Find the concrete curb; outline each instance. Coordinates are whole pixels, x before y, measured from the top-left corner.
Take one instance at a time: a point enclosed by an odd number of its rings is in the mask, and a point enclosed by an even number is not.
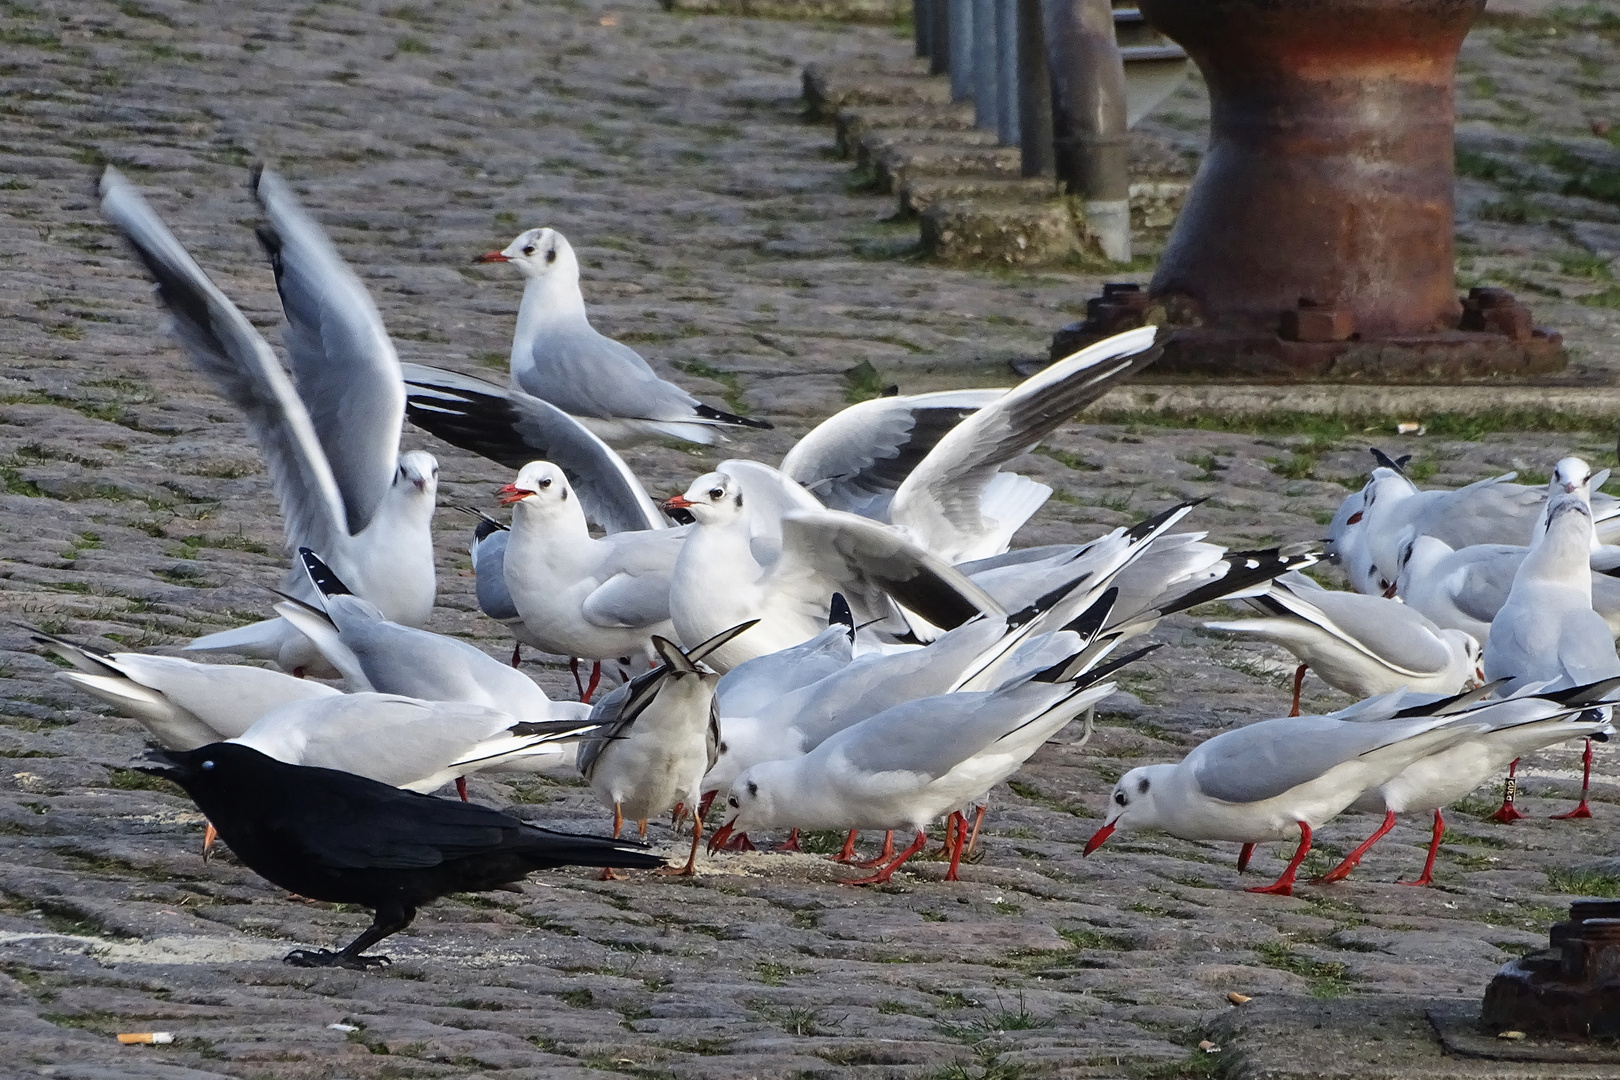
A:
[[[1259,384],[1145,384],[1115,388],[1092,405],[1087,412],[1144,412],[1235,415],[1293,412],[1321,415],[1387,416],[1420,422],[1424,416],[1445,413],[1469,415],[1506,411],[1552,412],[1601,420],[1620,420],[1620,386],[1365,386],[1334,384],[1269,385]]]

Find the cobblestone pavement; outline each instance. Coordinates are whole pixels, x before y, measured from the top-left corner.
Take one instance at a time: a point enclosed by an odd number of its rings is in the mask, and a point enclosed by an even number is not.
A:
[[[1037,352],[1100,281],[1080,274],[976,275],[886,257],[905,229],[879,220],[887,201],[845,193],[848,164],[827,157],[827,131],[799,119],[798,71],[807,58],[903,59],[910,42],[895,30],[680,17],[604,1],[403,6],[28,0],[0,15],[0,256],[5,352],[0,358],[0,603],[7,617],[111,647],[158,648],[262,614],[284,565],[275,505],[243,427],[162,336],[147,285],[98,217],[90,188],[102,160],[125,168],[219,282],[268,333],[278,317],[271,281],[253,240],[245,165],[261,157],[286,172],[373,291],[405,358],[475,370],[501,368],[520,290],[514,275],[469,260],[531,224],[560,226],[580,249],[598,322],[698,391],[779,423],[729,450],[770,460],[860,386],[844,374],[863,360],[908,389],[1000,381],[1008,358]],[[682,1076],[1174,1077],[1207,1075],[1213,1060],[1193,1049],[1227,996],[1476,995],[1499,963],[1542,938],[1571,894],[1613,894],[1614,758],[1601,747],[1595,822],[1548,823],[1574,790],[1576,751],[1564,747],[1529,762],[1531,820],[1506,829],[1479,821],[1489,789],[1456,811],[1434,890],[1394,885],[1417,870],[1428,823],[1403,822],[1349,883],[1284,899],[1242,893],[1229,846],[1132,837],[1080,862],[1110,782],[1132,764],[1176,758],[1208,733],[1284,709],[1286,667],[1274,656],[1209,638],[1180,618],[1157,631],[1167,647],[1126,675],[1089,746],[1063,733],[995,800],[982,855],[954,886],[927,860],[875,891],[842,889],[832,865],[807,855],[720,856],[696,879],[597,883],[582,872],[536,875],[519,896],[461,897],[434,906],[389,946],[397,964],[383,974],[295,971],[278,962],[289,947],[351,937],[367,920],[360,910],[293,901],[229,860],[199,861],[201,821],[188,802],[120,768],[143,745],[138,727],[71,694],[8,621],[0,696],[0,1011],[9,1075],[92,1077]],[[1281,415],[1235,431],[1076,424],[1020,465],[1058,490],[1026,537],[1031,544],[1092,535],[1189,496],[1208,496],[1190,522],[1233,546],[1313,538],[1365,466],[1368,443],[1418,455],[1419,476],[1450,485],[1516,466],[1542,473],[1568,449],[1614,465],[1608,433],[1513,434],[1495,417],[1397,439],[1383,423],[1299,422]],[[472,797],[562,827],[603,828],[605,815],[573,781],[475,779]],[[499,629],[475,614],[462,517],[440,515],[438,629],[505,652]],[[441,502],[490,506],[500,470],[412,433],[444,461]],[[655,445],[629,455],[655,492],[677,491],[717,455]],[[1351,846],[1374,823],[1352,816],[1323,829],[1322,857]],[[174,1031],[169,1047],[119,1047],[115,1031]],[[1250,882],[1280,869],[1279,845],[1258,854]],[[1307,704],[1332,708],[1346,699],[1310,680]],[[564,692],[560,667],[530,665],[550,690]]]

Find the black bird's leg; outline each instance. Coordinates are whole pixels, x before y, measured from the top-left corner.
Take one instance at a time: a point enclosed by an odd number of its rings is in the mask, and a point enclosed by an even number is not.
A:
[[[361,956],[365,949],[408,926],[416,914],[415,908],[395,903],[382,905],[377,909],[372,924],[345,948],[337,952],[328,949],[312,950],[295,950],[284,957],[284,962],[298,967],[340,967],[357,970],[365,970],[385,966],[392,962],[385,956]]]

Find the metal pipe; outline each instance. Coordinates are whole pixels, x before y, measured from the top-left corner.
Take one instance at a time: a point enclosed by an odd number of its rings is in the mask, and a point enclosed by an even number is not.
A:
[[[1122,262],[1130,260],[1126,104],[1123,64],[1114,34],[1114,18],[1110,0],[1044,0],[1044,25],[1051,85],[1054,158],[1057,177],[1068,192],[1082,200],[1087,222],[1107,258]]]
[[[973,17],[975,0],[947,0],[949,28],[948,40],[951,95],[953,101],[963,101],[973,97],[974,80],[974,50]]]
[[[1020,146],[1019,85],[1019,48],[1018,0],[996,0],[998,55],[997,133],[1000,144],[1006,146]]]
[[[997,95],[999,74],[998,51],[998,21],[996,15],[996,0],[973,0],[973,83],[972,94],[975,106],[975,126],[991,132],[997,130],[999,114]]]
[[[1052,94],[1048,71],[1041,0],[1016,0],[1018,24],[1018,106],[1022,172],[1026,178],[1053,174]]]
[[[950,27],[950,6],[946,0],[928,0],[929,20],[930,75],[944,75],[950,72],[953,60]]]

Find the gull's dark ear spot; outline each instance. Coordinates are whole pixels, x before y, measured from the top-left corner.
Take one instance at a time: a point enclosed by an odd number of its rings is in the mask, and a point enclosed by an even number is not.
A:
[[[545,261],[548,265],[554,263],[557,258],[557,251],[554,246],[546,251]]]
[[[757,783],[753,781],[749,781],[747,785],[748,792],[751,797],[757,797],[758,787]]]
[[[736,496],[735,505],[740,509],[743,505],[743,495],[740,489]]]
[[[1150,782],[1148,778],[1144,777],[1139,780],[1138,787],[1139,794],[1146,794],[1148,791],[1150,786]]]

